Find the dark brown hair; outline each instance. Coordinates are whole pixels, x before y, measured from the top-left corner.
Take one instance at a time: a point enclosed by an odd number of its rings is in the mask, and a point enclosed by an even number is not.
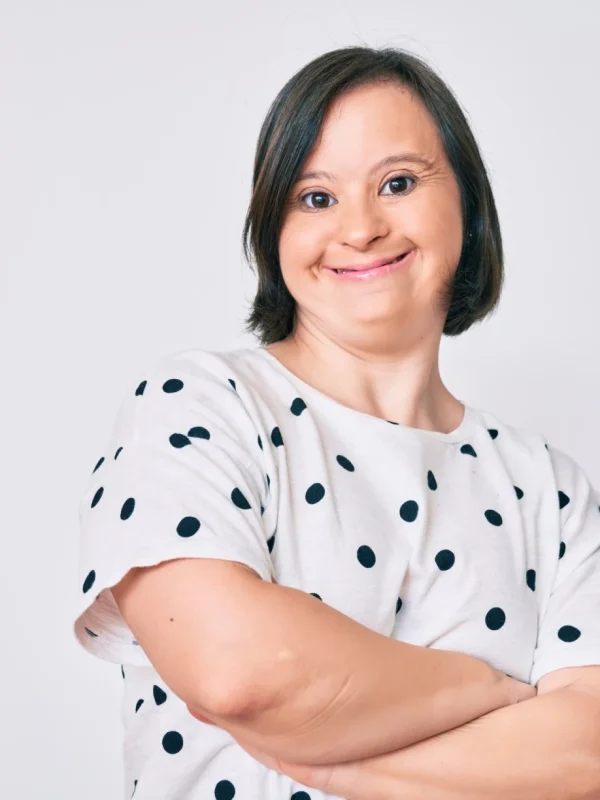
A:
[[[421,100],[437,126],[448,159],[460,189],[463,223],[463,246],[457,270],[442,299],[447,312],[443,333],[451,337],[462,333],[491,313],[498,304],[504,278],[502,241],[496,206],[484,162],[464,113],[450,88],[421,58],[404,50],[389,47],[377,49],[363,46],[352,46],[325,53],[304,66],[286,83],[270,106],[261,128],[255,152],[252,193],[242,235],[244,256],[251,269],[258,271],[258,286],[244,330],[256,334],[262,346],[282,340],[294,331],[297,304],[284,283],[279,263],[278,244],[289,193],[318,136],[325,116],[332,101],[348,90],[362,85],[390,81],[408,89]]]

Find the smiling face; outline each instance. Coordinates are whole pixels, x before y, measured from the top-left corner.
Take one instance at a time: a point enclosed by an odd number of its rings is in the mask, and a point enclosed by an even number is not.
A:
[[[459,188],[446,156],[437,128],[420,100],[394,83],[361,86],[336,99],[327,113],[317,142],[303,165],[299,181],[291,188],[279,242],[279,255],[283,279],[296,302],[298,326],[317,331],[342,344],[365,351],[395,349],[424,338],[441,337],[446,312],[440,299],[457,267],[462,247],[462,218]],[[413,250],[407,261],[392,268],[383,268],[362,276],[336,273],[332,268],[356,268],[392,258]],[[390,156],[406,155],[392,162]]]

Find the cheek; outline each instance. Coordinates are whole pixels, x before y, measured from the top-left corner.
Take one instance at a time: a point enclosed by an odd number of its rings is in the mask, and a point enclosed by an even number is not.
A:
[[[457,239],[462,239],[462,218],[460,197],[457,187],[450,189],[446,186],[428,193],[424,192],[420,195],[416,195],[414,202],[410,206],[410,213],[405,213],[406,233],[414,236],[416,241],[422,240],[424,247],[428,241],[433,244],[444,241],[452,247]]]
[[[323,261],[326,248],[325,238],[319,231],[316,225],[305,225],[297,224],[286,226],[282,231],[279,244],[279,257],[283,276],[289,286],[305,278],[311,274],[310,270]]]

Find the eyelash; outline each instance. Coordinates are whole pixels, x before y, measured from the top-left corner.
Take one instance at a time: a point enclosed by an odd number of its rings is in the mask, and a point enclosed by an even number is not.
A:
[[[329,193],[320,191],[311,191],[301,194],[297,199],[297,204],[303,206],[303,210],[313,212],[322,210],[326,210],[332,206],[317,208],[311,208],[304,203],[304,198],[314,195],[319,195],[330,196]],[[417,179],[412,176],[404,174],[400,174],[390,178],[385,184],[402,179],[407,179],[413,181],[416,185]],[[402,194],[394,195],[393,194],[389,196],[403,196]]]

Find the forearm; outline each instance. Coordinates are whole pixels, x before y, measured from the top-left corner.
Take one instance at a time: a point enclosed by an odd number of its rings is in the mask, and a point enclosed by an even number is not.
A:
[[[219,715],[214,709],[191,708],[230,732],[234,737],[276,757],[299,763],[335,763],[392,752],[460,725],[516,701],[509,693],[512,689],[507,678],[482,661],[462,653],[415,646],[395,640],[375,632],[303,592],[286,587],[262,584],[261,594],[252,605],[254,611],[244,610],[243,633],[255,630],[255,653],[246,642],[242,664],[247,665],[250,686],[258,684],[251,677],[259,674],[270,681],[269,691],[248,690],[247,701]],[[251,614],[259,614],[255,624]]]
[[[567,687],[488,714],[461,727],[391,754],[340,765],[334,768],[328,785],[320,787],[328,792],[354,800],[411,800],[425,797],[429,800],[580,800],[596,800],[600,795],[600,714],[597,703],[583,692]],[[297,780],[310,780],[310,775],[288,773]]]

